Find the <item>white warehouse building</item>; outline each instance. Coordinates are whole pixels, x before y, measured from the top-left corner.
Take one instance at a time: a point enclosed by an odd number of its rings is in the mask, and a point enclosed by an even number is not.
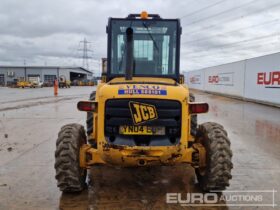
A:
[[[91,79],[92,77],[92,72],[89,71],[82,67],[73,67],[53,66],[0,66],[0,86],[5,86],[10,84],[8,83],[12,83],[15,79],[19,79],[23,80],[28,81],[28,78],[35,77],[39,77],[40,79],[43,83],[52,84],[56,78],[58,78],[61,76],[65,76],[66,80],[75,81],[73,80],[78,80]]]

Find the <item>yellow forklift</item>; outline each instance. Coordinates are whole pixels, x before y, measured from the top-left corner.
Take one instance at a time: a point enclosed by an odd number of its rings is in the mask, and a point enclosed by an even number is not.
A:
[[[195,98],[189,91],[179,70],[180,54],[180,38],[182,31],[179,19],[163,19],[159,15],[143,12],[139,14],[131,14],[126,18],[109,18],[107,29],[108,38],[107,71],[103,73],[102,82],[98,85],[96,90],[91,93],[88,101],[80,101],[77,105],[78,110],[87,112],[86,131],[83,125],[74,123],[63,126],[58,135],[55,154],[55,164],[57,184],[62,192],[76,192],[84,189],[87,171],[90,167],[102,165],[125,167],[151,167],[157,165],[167,165],[171,167],[176,164],[188,164],[194,167],[200,187],[205,191],[216,190],[223,190],[229,185],[229,181],[232,177],[231,172],[232,166],[232,152],[230,148],[230,141],[226,132],[222,125],[212,122],[207,122],[197,125],[197,114],[208,112],[208,103],[195,102]]]
[[[31,82],[27,81],[22,77],[19,77],[21,78],[16,79],[16,87],[21,88],[31,87],[32,86]]]

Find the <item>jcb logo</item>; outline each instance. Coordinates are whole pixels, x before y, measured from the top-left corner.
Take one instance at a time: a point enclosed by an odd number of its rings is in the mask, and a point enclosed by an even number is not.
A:
[[[157,113],[156,109],[154,105],[147,104],[136,102],[130,101],[129,104],[130,109],[132,117],[134,124],[139,124],[148,121],[152,120],[157,119]]]

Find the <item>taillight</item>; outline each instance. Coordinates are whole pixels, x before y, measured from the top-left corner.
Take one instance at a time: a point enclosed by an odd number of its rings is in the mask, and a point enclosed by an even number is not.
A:
[[[189,102],[189,110],[190,114],[195,114],[204,113],[208,112],[209,108],[209,105],[206,103],[205,103]]]
[[[77,107],[79,111],[93,112],[97,111],[97,102],[87,101],[80,101],[79,103],[78,101]]]

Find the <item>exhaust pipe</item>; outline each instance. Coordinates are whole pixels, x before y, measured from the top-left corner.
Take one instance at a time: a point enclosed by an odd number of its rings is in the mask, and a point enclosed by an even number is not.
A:
[[[127,46],[126,53],[126,66],[125,79],[128,80],[132,80],[133,66],[133,57],[134,59],[133,52],[133,29],[130,27],[129,26],[126,30],[126,42],[127,40],[126,48]]]

